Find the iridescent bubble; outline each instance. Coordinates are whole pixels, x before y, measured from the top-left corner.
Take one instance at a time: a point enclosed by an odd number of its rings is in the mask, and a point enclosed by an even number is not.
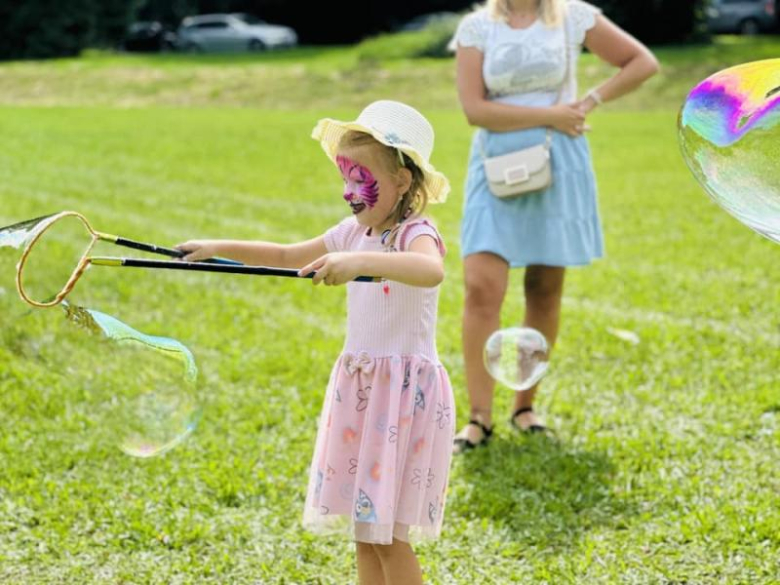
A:
[[[197,390],[198,370],[193,355],[187,347],[171,338],[146,335],[109,315],[63,302],[63,306],[71,330],[66,334],[73,336],[90,337],[89,342],[78,345],[89,349],[90,355],[79,352],[79,363],[74,364],[74,378],[84,385],[84,389],[102,399],[100,422],[109,437],[128,455],[146,458],[162,454],[180,443],[195,430],[201,415],[201,410]],[[74,346],[71,338],[69,346]]]
[[[0,229],[0,247],[22,248],[28,244],[31,239],[45,227],[55,214],[50,215],[28,220],[1,228]]]
[[[548,370],[549,348],[547,340],[542,333],[533,328],[516,328],[500,329],[491,335],[486,342],[484,352],[484,361],[487,371],[499,382],[517,391],[529,390],[539,382]]]
[[[7,226],[0,229],[0,297],[6,297],[16,287],[15,282],[16,269],[20,254],[17,250],[23,249],[31,240],[51,216],[46,216]],[[8,305],[1,305],[4,326],[8,324],[9,310]]]
[[[0,248],[6,247],[23,250],[18,267],[24,266],[17,275],[17,289],[29,298],[38,303],[48,303],[57,297],[66,286],[92,242],[92,238],[84,223],[74,216],[61,217],[58,213],[18,223],[0,229]]]
[[[198,371],[194,357],[188,348],[175,339],[148,335],[138,331],[110,315],[63,302],[64,313],[36,312],[7,320],[0,339],[16,358],[33,360],[62,379],[55,388],[68,394],[68,409],[82,418],[86,426],[96,431],[96,436],[116,444],[125,453],[137,457],[152,457],[164,453],[183,441],[197,426],[201,413],[198,391]],[[59,214],[26,221],[0,229],[0,248],[25,249],[25,268],[17,283],[37,301],[44,302],[56,296],[67,282],[92,240],[90,232],[78,218]],[[10,256],[4,253],[0,259],[3,278],[0,282],[0,295],[7,294],[6,277],[14,272],[6,264]]]
[[[678,120],[678,136],[685,161],[696,178],[715,202],[744,224],[773,241],[780,243],[780,58],[743,64],[723,70],[704,80],[691,91],[681,110]]]
[[[147,335],[104,313],[63,302],[60,310],[26,310],[25,314],[8,316],[0,330],[0,341],[4,350],[15,359],[29,363],[18,371],[41,372],[30,380],[28,392],[36,394],[31,404],[44,404],[51,412],[49,422],[57,429],[60,440],[93,445],[98,442],[117,446],[128,455],[147,458],[162,454],[180,443],[195,430],[201,415],[197,366],[190,350],[175,339]]]

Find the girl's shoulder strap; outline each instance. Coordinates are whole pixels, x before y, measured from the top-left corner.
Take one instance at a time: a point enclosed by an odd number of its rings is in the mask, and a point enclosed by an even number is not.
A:
[[[411,244],[416,238],[425,235],[432,237],[435,241],[442,256],[446,255],[446,248],[440,234],[433,223],[429,218],[415,217],[407,220],[401,223],[395,236],[395,248],[399,251],[408,251]]]

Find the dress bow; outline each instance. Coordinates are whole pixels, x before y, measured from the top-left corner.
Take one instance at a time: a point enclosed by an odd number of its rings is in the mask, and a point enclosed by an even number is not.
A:
[[[354,375],[356,371],[359,370],[366,374],[371,373],[374,368],[374,359],[365,351],[361,351],[356,354],[346,353],[344,363],[347,371],[350,376]]]

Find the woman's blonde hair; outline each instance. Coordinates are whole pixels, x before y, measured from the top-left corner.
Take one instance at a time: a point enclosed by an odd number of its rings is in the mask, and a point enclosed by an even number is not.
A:
[[[565,10],[565,0],[537,0],[538,4],[538,15],[541,21],[546,25],[552,27],[560,25],[562,23]],[[510,0],[487,0],[487,6],[488,12],[494,19],[506,21],[509,17],[511,11]]]
[[[357,131],[348,131],[342,137],[339,143],[339,150],[351,148],[364,147],[374,148],[388,171],[396,173],[402,168],[406,168],[411,174],[411,181],[409,189],[402,196],[394,212],[394,219],[395,225],[389,236],[385,238],[385,243],[388,247],[393,245],[398,229],[403,221],[421,215],[428,203],[429,195],[425,187],[425,177],[424,173],[409,156],[397,149],[379,142],[369,134]]]

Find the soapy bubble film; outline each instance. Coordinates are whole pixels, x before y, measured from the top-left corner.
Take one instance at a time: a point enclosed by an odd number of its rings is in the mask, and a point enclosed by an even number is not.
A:
[[[548,370],[549,348],[547,341],[543,334],[533,328],[508,328],[495,331],[486,342],[484,352],[484,361],[486,369],[495,380],[517,391],[523,391],[528,390],[537,384]]]
[[[681,110],[678,122],[678,136],[685,161],[696,178],[706,191],[718,204],[744,224],[770,239],[780,244],[780,58],[749,63],[726,69],[711,76],[696,86],[690,93]]]
[[[184,441],[196,428],[201,415],[197,365],[191,351],[175,339],[147,335],[104,313],[64,302],[59,308],[47,310],[26,309],[23,314],[7,316],[0,331],[3,353],[20,362],[18,369],[32,375],[28,381],[19,380],[31,401],[50,413],[40,431],[79,450],[92,449],[101,444],[120,449],[130,456],[146,458],[162,454]],[[13,411],[0,414],[13,427]]]
[[[43,229],[39,228],[35,231],[41,234],[30,247],[21,272],[21,285],[26,295],[34,301],[41,303],[49,302],[62,292],[92,243],[92,237],[85,225],[77,216],[63,216],[53,222],[49,220]]]
[[[29,220],[0,229],[0,247],[19,249],[18,259],[30,245],[28,254],[21,273],[21,286],[27,296],[35,302],[46,303],[54,299],[65,287],[91,243],[93,238],[85,225],[80,219],[74,216],[59,217],[55,215]]]
[[[198,371],[193,355],[188,348],[176,340],[164,337],[145,335],[108,314],[63,303],[67,318],[73,329],[68,335],[91,336],[90,350],[94,354],[84,359],[83,371],[75,377],[104,398],[101,420],[109,437],[127,454],[137,457],[150,457],[164,453],[182,441],[196,428],[201,412],[197,394]]]
[[[0,229],[0,247],[8,247],[21,249],[44,227],[49,223],[53,215],[49,215],[28,220],[4,227]]]
[[[94,436],[117,445],[123,452],[136,457],[152,457],[164,453],[183,441],[197,426],[201,413],[198,391],[198,371],[193,353],[176,339],[147,335],[104,313],[63,302],[61,311],[28,311],[21,315],[7,314],[0,341],[15,359],[33,360],[60,378],[56,386],[65,395],[66,413],[83,413],[84,424]],[[0,265],[4,273],[0,293],[5,296],[13,270],[8,259],[16,261],[27,246],[40,235],[30,252],[22,274],[23,288],[35,301],[46,302],[62,290],[91,241],[91,235],[82,221],[72,216],[57,218],[53,215],[25,221],[0,229],[0,252],[9,250],[15,254],[1,254]]]

